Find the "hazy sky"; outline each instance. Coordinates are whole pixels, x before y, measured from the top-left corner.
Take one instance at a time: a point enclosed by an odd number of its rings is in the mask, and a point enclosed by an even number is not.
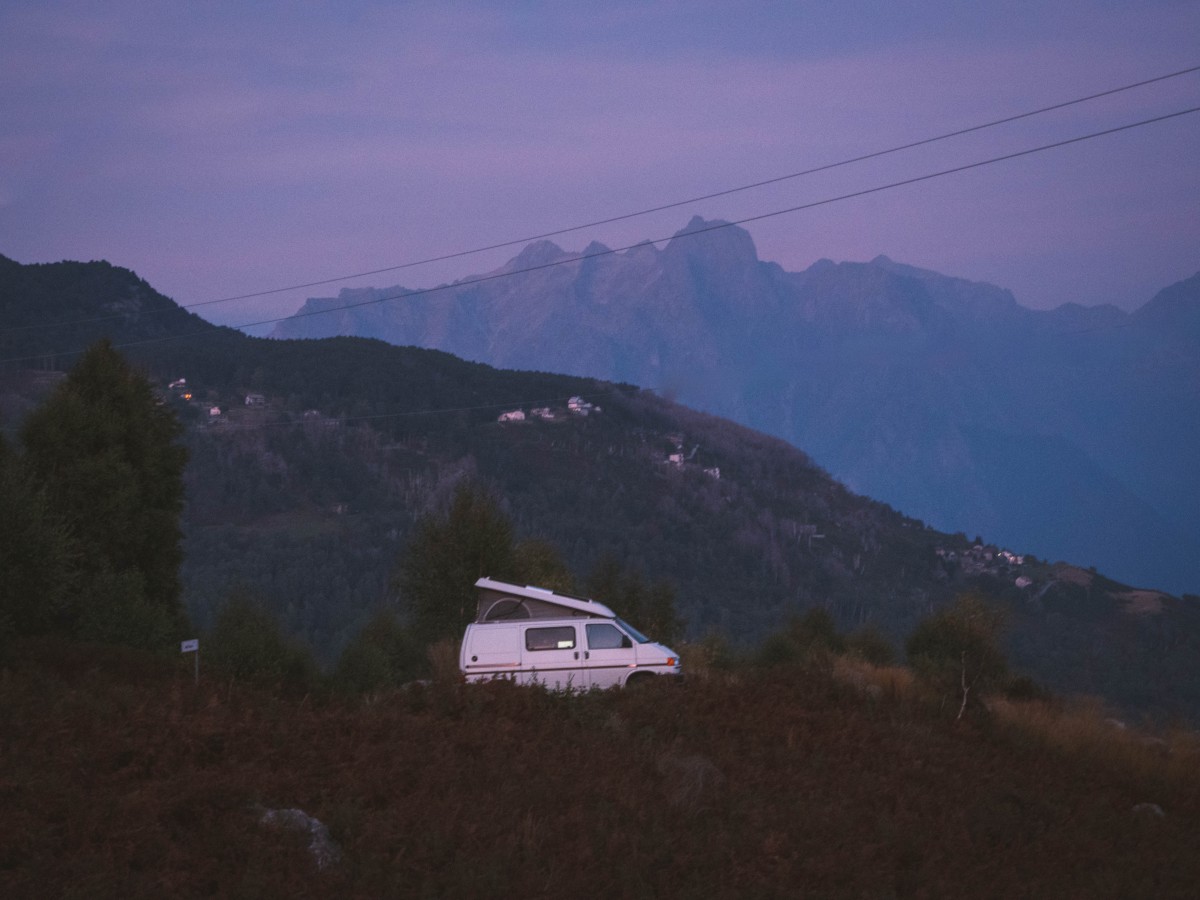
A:
[[[902,2],[692,2],[326,3],[0,0],[0,253],[24,262],[103,259],[128,267],[183,304],[374,269],[618,215],[821,165],[1200,65],[1200,2]],[[1200,269],[1200,113],[916,185],[749,224],[762,258],[799,270],[820,258],[864,261],[877,255],[1012,289],[1022,304],[1043,308],[1070,301],[1137,307],[1159,289]],[[693,215],[736,220],[1200,105],[1200,72],[1098,101],[881,159],[558,238],[571,251],[597,239],[611,246],[670,236]],[[233,325],[291,312],[309,295],[331,295],[341,286],[426,286],[496,267],[517,250],[203,309],[212,320]]]

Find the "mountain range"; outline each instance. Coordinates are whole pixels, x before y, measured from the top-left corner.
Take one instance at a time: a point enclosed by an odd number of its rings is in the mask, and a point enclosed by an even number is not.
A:
[[[1007,290],[897,263],[883,256],[865,263],[820,261],[799,273],[759,259],[750,234],[737,226],[695,218],[660,249],[648,242],[618,253],[596,243],[575,254],[546,241],[533,242],[499,270],[417,293],[401,287],[345,289],[336,297],[310,298],[294,316],[277,324],[272,336],[286,338],[354,335],[431,348],[503,368],[551,371],[632,383],[789,441],[851,489],[883,501],[942,530],[978,534],[1041,556],[1096,566],[1126,581],[1182,592],[1200,588],[1200,381],[1200,274],[1163,290],[1135,311],[1067,304],[1045,312],[1022,307]]]

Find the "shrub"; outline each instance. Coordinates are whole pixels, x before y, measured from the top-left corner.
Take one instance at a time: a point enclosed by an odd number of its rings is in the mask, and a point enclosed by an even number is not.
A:
[[[778,632],[768,636],[761,646],[756,658],[757,664],[769,667],[794,663],[801,657],[798,648],[785,632]]]
[[[845,640],[838,632],[832,615],[822,607],[809,610],[803,617],[792,621],[787,631],[806,654],[814,649],[819,648],[835,653],[845,652]]]
[[[1017,675],[1010,678],[1004,686],[1004,696],[1009,700],[1019,702],[1047,701],[1052,699],[1052,694],[1044,687],[1027,675]]]
[[[395,687],[419,677],[426,668],[419,645],[408,630],[403,627],[392,613],[381,610],[347,646],[340,657],[333,678],[334,686],[343,691],[361,694]]]
[[[819,661],[832,655],[838,655],[846,651],[846,640],[837,632],[833,617],[825,609],[813,608],[800,617],[793,617],[783,630],[769,636],[764,642],[757,656],[759,665],[770,666]]]
[[[918,676],[944,699],[952,697],[959,702],[959,717],[984,694],[995,690],[1002,685],[1007,675],[1007,663],[998,643],[1002,622],[999,613],[975,593],[961,596],[950,606],[921,621],[906,643],[906,650],[909,662]]]
[[[459,665],[459,658],[460,646],[458,640],[444,639],[429,646],[426,651],[433,682],[437,685],[456,685],[462,682],[463,678]]]
[[[679,648],[684,662],[684,670],[689,679],[694,678],[705,679],[719,672],[726,672],[732,669],[738,661],[726,638],[719,634],[714,633],[707,636],[698,643],[684,645]]]
[[[895,651],[890,641],[874,626],[867,626],[848,635],[845,641],[846,651],[848,655],[855,657],[876,666],[891,666],[895,661]]]
[[[264,609],[247,596],[235,594],[224,606],[219,613],[213,630],[204,643],[205,657],[215,669],[228,676],[260,684],[278,684],[299,689],[308,689],[315,683],[317,671],[310,653],[303,647],[283,635],[276,620]]]

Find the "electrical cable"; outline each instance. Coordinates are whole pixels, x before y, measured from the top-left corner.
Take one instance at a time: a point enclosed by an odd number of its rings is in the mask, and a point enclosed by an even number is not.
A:
[[[324,314],[466,287],[490,281],[625,252],[646,244],[656,245],[678,238],[689,238],[705,233],[785,215],[918,183],[1065,146],[1198,112],[1200,107],[1193,107],[1148,119],[991,158],[790,207],[735,220],[709,223],[704,227],[679,233],[673,236],[646,240],[616,248],[608,248],[523,268],[471,277],[452,284],[414,290],[389,296],[237,325],[238,330],[304,317]]]
[[[628,220],[795,179],[874,159],[1099,99],[1200,71],[1200,65],[1188,68],[968,127],[884,149],[739,186],[585,223],[469,249],[360,272],[270,289],[180,305],[185,310],[211,305],[267,296],[457,259]],[[88,324],[120,318],[115,315],[64,322],[38,323],[2,330],[6,332],[42,327],[58,327],[75,324]]]
[[[182,307],[188,309],[201,306],[253,298],[318,286],[456,259],[493,250],[525,244],[599,226],[606,225],[783,182],[877,158],[1024,119],[1200,71],[1200,66],[1194,66],[1182,70],[995,120],[847,159],[755,182],[649,208],[529,236],[362,272],[283,287],[194,303]]]
[[[656,245],[678,238],[690,238],[714,231],[811,209],[919,183],[1059,148],[1200,112],[1200,107],[1192,107],[1162,115],[998,156],[782,209],[729,221],[707,223],[705,227],[634,244],[569,256],[545,263],[472,277],[452,284],[417,290],[316,310],[244,323],[232,327],[239,330],[300,318],[337,312],[402,299],[407,299],[470,286],[625,252],[646,244]],[[196,336],[205,336],[221,332],[222,327],[210,326],[205,329],[114,345],[115,349],[126,349]],[[42,358],[43,354],[32,356],[3,359],[0,363],[19,362]],[[56,355],[74,355],[84,351],[76,350]]]

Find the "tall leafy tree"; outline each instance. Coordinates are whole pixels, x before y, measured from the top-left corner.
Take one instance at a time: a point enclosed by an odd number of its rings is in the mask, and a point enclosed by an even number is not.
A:
[[[24,462],[0,434],[0,535],[0,622],[0,630],[24,635],[50,632],[61,626],[75,590],[75,546],[65,525],[51,510],[44,491],[30,480]]]
[[[576,589],[573,575],[556,547],[545,539],[523,539],[514,546],[514,567],[519,581],[558,592],[572,594]]]
[[[171,412],[159,402],[149,381],[129,365],[107,340],[92,346],[47,401],[27,419],[22,432],[25,465],[43,490],[51,511],[61,519],[79,548],[80,587],[75,605],[66,612],[66,629],[88,638],[144,645],[160,645],[179,632],[184,622],[178,571],[182,560],[180,520],[184,497],[183,475],[188,453],[178,440],[183,430]]]
[[[511,524],[493,497],[480,486],[464,482],[457,490],[446,513],[426,516],[416,527],[393,581],[408,611],[413,634],[421,643],[431,643],[440,639],[459,636],[475,612],[475,581],[480,577],[510,578],[514,570],[514,545]]]
[[[614,556],[606,555],[597,562],[587,581],[586,588],[590,596],[606,604],[622,617],[657,641],[670,643],[682,637],[685,621],[678,615],[675,604],[675,590],[668,581],[660,580],[647,584],[639,570],[625,568]]]

